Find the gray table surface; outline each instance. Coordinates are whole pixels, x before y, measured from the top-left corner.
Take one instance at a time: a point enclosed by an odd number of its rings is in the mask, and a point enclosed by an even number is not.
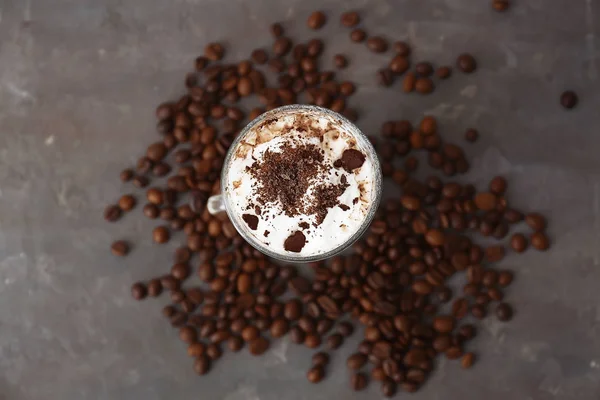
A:
[[[132,164],[155,135],[153,109],[160,102],[183,93],[182,78],[209,40],[225,41],[232,60],[246,58],[253,46],[270,44],[268,24],[282,20],[293,37],[312,37],[303,24],[308,12],[317,7],[329,12],[332,22],[318,36],[327,36],[327,58],[339,51],[349,55],[352,66],[341,74],[361,84],[352,104],[363,114],[359,126],[374,133],[385,118],[417,119],[425,113],[439,116],[445,137],[459,139],[466,127],[475,126],[482,132],[480,142],[467,148],[474,169],[466,178],[482,187],[496,173],[509,177],[512,203],[525,210],[536,209],[549,215],[552,252],[507,257],[501,265],[515,270],[518,278],[507,294],[518,311],[513,322],[504,325],[492,319],[485,321],[470,348],[480,356],[476,368],[465,372],[454,362],[440,361],[432,379],[413,399],[473,399],[594,400],[600,398],[600,141],[599,123],[600,0],[514,0],[515,6],[506,14],[492,13],[487,0],[324,0],[170,0],[0,0],[0,399],[221,399],[232,400],[381,398],[377,384],[357,396],[349,391],[343,359],[353,346],[336,353],[327,381],[311,386],[304,378],[311,354],[281,339],[264,358],[227,354],[207,378],[195,376],[183,345],[159,313],[167,299],[133,302],[128,291],[132,282],[167,271],[171,254],[149,242],[152,223],[137,213],[112,226],[102,221],[103,206],[127,190],[117,179],[121,167]],[[481,65],[476,74],[452,78],[429,97],[401,95],[398,88],[382,91],[374,83],[373,74],[390,56],[373,56],[362,46],[352,45],[337,22],[338,12],[344,7],[362,10],[367,31],[412,42],[416,58],[449,64],[465,49],[475,54]],[[120,237],[138,241],[130,257],[117,260],[108,254],[111,241]],[[559,93],[569,87],[579,92],[581,104],[569,113],[558,106]],[[176,248],[181,236],[165,247]]]

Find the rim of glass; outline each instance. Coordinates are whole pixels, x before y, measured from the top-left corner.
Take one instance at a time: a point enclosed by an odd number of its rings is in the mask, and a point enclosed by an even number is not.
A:
[[[269,257],[288,262],[309,262],[321,260],[332,257],[346,249],[359,239],[369,227],[377,211],[382,196],[382,172],[378,157],[372,144],[365,134],[353,123],[338,113],[322,107],[311,105],[294,104],[275,108],[260,115],[243,128],[231,145],[226,155],[221,174],[222,196],[226,211],[233,225],[243,238],[252,246]],[[261,242],[248,232],[241,221],[241,217],[237,216],[230,205],[227,187],[229,168],[230,162],[236,147],[249,130],[274,114],[293,111],[320,113],[332,118],[339,120],[344,128],[357,138],[360,145],[371,157],[374,170],[374,196],[368,213],[362,225],[349,239],[338,246],[326,252],[307,256],[296,254],[283,254],[275,252]]]

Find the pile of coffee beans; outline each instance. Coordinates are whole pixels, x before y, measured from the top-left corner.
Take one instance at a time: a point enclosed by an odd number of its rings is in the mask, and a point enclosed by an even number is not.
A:
[[[382,122],[381,135],[371,138],[380,156],[387,189],[396,184],[401,194],[385,199],[367,234],[353,246],[353,252],[301,268],[313,274],[301,274],[294,266],[277,264],[247,244],[224,215],[212,216],[206,208],[208,197],[220,191],[219,177],[226,152],[244,125],[265,111],[287,104],[306,103],[327,107],[356,122],[358,114],[350,104],[357,87],[352,81],[340,81],[321,56],[325,43],[317,38],[305,42],[287,37],[283,24],[271,25],[272,45],[250,51],[248,59],[233,63],[223,61],[227,50],[221,43],[209,43],[184,81],[187,91],[179,100],[162,103],[156,109],[158,139],[150,144],[135,166],[121,171],[120,179],[146,191],[144,196],[125,195],[104,211],[105,220],[113,223],[132,211],[140,200],[143,215],[159,222],[148,239],[160,244],[183,237],[181,245],[173,254],[173,266],[162,275],[131,285],[134,299],[163,296],[169,301],[161,313],[179,333],[197,374],[206,375],[225,351],[238,352],[245,348],[256,357],[268,352],[271,342],[288,335],[292,342],[317,351],[307,372],[308,382],[320,383],[327,375],[333,353],[362,325],[363,339],[345,360],[351,388],[358,391],[377,381],[384,396],[393,396],[397,391],[416,392],[428,379],[439,356],[460,361],[461,368],[472,368],[477,358],[467,347],[478,332],[474,322],[493,315],[499,321],[509,321],[515,312],[505,297],[514,273],[496,266],[511,250],[519,255],[531,247],[542,252],[550,248],[546,219],[537,212],[524,213],[511,206],[508,197],[509,184],[503,176],[493,177],[486,188],[458,182],[454,177],[467,172],[471,167],[461,146],[443,139],[436,118],[427,115],[419,121],[393,120]],[[385,38],[366,34],[359,13],[349,10],[338,19],[342,29],[351,29],[350,39],[378,53],[391,49],[396,53],[387,67],[377,72],[385,87],[402,74],[404,92],[432,93],[434,77],[442,81],[453,75],[451,66],[434,67],[429,61],[410,63],[411,45],[400,40],[390,45]],[[476,73],[477,62],[471,54],[458,55],[455,66],[463,73]],[[318,10],[307,18],[307,27],[316,31],[333,19]],[[116,240],[110,249],[115,256],[125,256],[131,250],[128,241]],[[466,281],[457,292],[449,283],[453,276],[466,275]],[[416,178],[415,171],[426,167],[435,172],[423,180]],[[348,61],[340,53],[333,61],[335,68],[347,68]],[[463,135],[469,143],[480,135],[471,127]],[[484,247],[474,240],[481,236],[498,243]],[[256,100],[255,109],[239,105],[243,98]],[[418,152],[425,153],[428,167],[419,164]],[[507,1],[493,1],[495,9],[509,6]],[[520,232],[509,233],[518,225]],[[166,184],[156,182],[164,176]]]

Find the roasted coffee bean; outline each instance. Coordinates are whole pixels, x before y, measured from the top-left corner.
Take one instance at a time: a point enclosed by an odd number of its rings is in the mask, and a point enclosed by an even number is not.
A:
[[[359,43],[364,41],[366,37],[367,36],[365,31],[359,28],[357,28],[352,31],[350,35],[351,40],[356,43]]]
[[[464,354],[461,360],[461,367],[465,369],[467,369],[471,368],[474,362],[475,358],[474,354],[470,352]]]
[[[418,78],[415,83],[415,89],[418,93],[423,94],[427,94],[431,93],[434,89],[434,85],[432,80],[428,78]]]
[[[396,383],[389,378],[385,378],[382,383],[381,390],[384,397],[393,397],[396,393],[397,388]]]
[[[377,36],[371,36],[367,41],[367,47],[373,52],[378,53],[382,53],[388,50],[388,43],[383,37]]]
[[[477,130],[470,128],[472,129],[468,129],[465,133],[465,139],[470,142],[475,142],[478,138],[479,134]]]
[[[461,70],[462,72],[467,73],[471,73],[475,71],[477,67],[477,65],[476,61],[473,56],[467,53],[465,53],[458,56],[456,63],[457,68]]]
[[[324,13],[320,11],[314,11],[309,17],[307,21],[307,25],[310,29],[317,30],[321,28],[325,25],[327,19]]]
[[[105,208],[104,213],[104,217],[106,221],[110,222],[114,222],[121,218],[122,212],[120,207],[115,205],[110,205]]]
[[[513,278],[513,276],[512,272],[508,271],[501,271],[498,276],[498,283],[501,287],[505,287],[509,286],[512,282]]]
[[[544,231],[546,228],[546,221],[544,217],[540,214],[536,213],[530,213],[525,217],[525,221],[529,227],[533,230],[537,232]]]
[[[407,58],[400,55],[396,55],[390,62],[389,65],[389,69],[395,74],[400,75],[405,73],[408,69],[410,65],[410,64]]]
[[[501,321],[509,321],[511,318],[512,320],[513,312],[512,308],[509,304],[505,303],[500,303],[496,308],[496,317]]]
[[[347,367],[351,370],[355,371],[360,369],[361,368],[366,364],[367,360],[367,356],[361,353],[354,353],[354,354],[348,357],[346,363]]]
[[[530,237],[530,242],[533,247],[538,250],[543,251],[547,250],[550,246],[549,240],[547,236],[542,232],[534,232]]]
[[[345,321],[340,323],[339,323],[337,327],[337,332],[343,336],[343,337],[347,337],[351,336],[354,331],[354,326],[349,322]]]
[[[578,98],[577,94],[573,91],[569,90],[562,93],[560,100],[561,105],[566,109],[571,109],[575,107],[578,103]]]
[[[158,279],[153,279],[148,282],[147,289],[148,295],[152,297],[156,297],[160,295],[162,292],[162,285],[160,280]]]
[[[299,326],[295,326],[291,328],[290,333],[291,340],[293,343],[300,344],[304,343],[305,339],[305,333]]]
[[[328,354],[324,352],[317,352],[319,353],[315,353],[312,357],[312,366],[325,366],[329,363],[329,359],[330,359]]]
[[[135,207],[136,203],[136,198],[132,195],[123,195],[119,200],[118,204],[121,209],[122,210],[126,212],[131,210]]]
[[[341,15],[340,20],[341,24],[346,27],[353,27],[357,25],[360,21],[360,17],[358,13],[355,11],[347,11],[349,12],[345,12]]]
[[[204,51],[206,58],[207,58],[212,61],[216,61],[221,60],[224,54],[224,48],[221,44],[217,43],[211,43],[206,46]]]
[[[336,54],[334,57],[334,65],[339,69],[345,69],[348,64],[347,58],[344,55],[340,54]]]
[[[350,385],[353,391],[360,391],[366,388],[368,381],[367,375],[363,373],[353,373],[350,379]]]
[[[391,70],[387,68],[383,68],[385,69],[381,69],[377,72],[377,76],[378,84],[385,87],[390,87],[393,82],[394,78]]]
[[[343,337],[342,335],[338,333],[334,333],[328,337],[326,341],[327,343],[327,347],[332,350],[334,350],[338,348],[342,345],[343,341]]]
[[[129,182],[134,176],[134,171],[131,169],[125,169],[123,170],[122,170],[119,176],[121,181],[124,182]]]
[[[309,333],[307,334],[306,334],[304,342],[305,346],[312,349],[316,348],[320,346],[322,341],[320,336],[316,335],[318,334]]]
[[[502,12],[506,11],[509,8],[510,4],[509,0],[492,0],[492,7],[495,11]]]
[[[194,365],[194,371],[199,375],[204,375],[209,372],[210,368],[210,358],[205,355],[201,355],[195,360]]]
[[[446,79],[450,77],[452,73],[451,67],[447,66],[440,66],[436,71],[436,76],[440,79]]]
[[[521,253],[525,251],[528,245],[527,239],[526,238],[523,234],[517,233],[518,234],[514,234],[511,238],[510,244],[513,250],[518,253]]]
[[[415,65],[415,71],[419,76],[424,77],[428,77],[432,75],[433,73],[433,66],[428,62],[420,62]]]
[[[206,349],[206,354],[210,360],[214,361],[218,359],[222,356],[222,352],[221,347],[217,344],[213,343],[213,344],[208,345]]]
[[[307,378],[309,382],[313,383],[317,383],[321,382],[325,375],[323,366],[322,365],[318,365],[313,367],[307,372]]]
[[[128,254],[130,249],[129,245],[126,241],[122,240],[118,240],[118,241],[113,242],[111,246],[111,251],[113,255],[122,257]]]
[[[154,242],[159,244],[163,244],[169,241],[170,237],[170,234],[168,228],[164,226],[155,227],[152,233],[153,240]]]
[[[257,337],[249,342],[248,345],[249,350],[251,354],[255,356],[260,355],[262,355],[268,349],[270,344],[268,340],[262,337]]]
[[[136,300],[141,300],[145,298],[147,294],[147,290],[146,286],[142,283],[141,282],[137,282],[132,285],[131,290],[132,297]]]
[[[244,343],[242,339],[238,336],[230,336],[228,340],[227,341],[227,346],[232,352],[236,352],[240,351],[243,347]]]

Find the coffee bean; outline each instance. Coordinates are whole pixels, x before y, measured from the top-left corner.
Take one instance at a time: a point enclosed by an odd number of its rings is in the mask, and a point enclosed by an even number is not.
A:
[[[515,252],[521,253],[525,251],[528,245],[527,240],[523,234],[517,233],[517,234],[512,235],[510,244],[512,248]]]
[[[276,38],[280,37],[284,34],[284,30],[281,24],[279,23],[275,23],[271,25],[270,30],[272,35]]]
[[[307,21],[307,25],[310,29],[317,30],[321,28],[325,25],[327,19],[324,13],[320,11],[314,11],[309,17]]]
[[[447,66],[440,66],[436,71],[436,76],[440,79],[446,79],[450,77],[452,73],[451,67]]]
[[[295,326],[291,328],[290,333],[291,340],[293,343],[300,344],[304,343],[305,339],[305,334],[303,330],[299,327]]]
[[[289,325],[286,319],[282,318],[279,318],[274,320],[270,328],[270,332],[272,337],[277,338],[284,336],[288,331],[289,329]]]
[[[497,176],[492,179],[489,186],[490,192],[498,196],[499,196],[503,195],[506,191],[507,186],[507,182],[505,178],[500,176]]]
[[[248,347],[251,354],[255,356],[260,355],[262,355],[268,349],[270,344],[268,340],[262,337],[257,337],[249,342]]]
[[[323,42],[319,39],[311,39],[307,44],[306,51],[308,56],[313,57],[318,57],[321,53],[323,49]]]
[[[194,365],[194,371],[199,375],[204,375],[208,373],[210,369],[210,359],[205,355],[201,355],[195,360]]]
[[[367,41],[367,47],[373,52],[378,53],[382,53],[388,50],[388,43],[383,37],[377,36],[372,36],[374,37],[370,37]]]
[[[338,348],[342,345],[343,341],[343,337],[340,333],[336,333],[331,335],[327,338],[327,346],[329,349],[334,350]]]
[[[322,341],[320,337],[317,334],[309,333],[307,334],[306,334],[304,342],[305,346],[312,349],[316,348],[320,346]],[[332,347],[329,348],[332,349]]]
[[[147,294],[147,290],[146,286],[142,283],[141,282],[137,282],[132,285],[131,290],[132,297],[136,300],[141,300],[145,298]]]
[[[410,65],[410,64],[407,58],[399,55],[397,55],[390,61],[389,65],[389,69],[395,74],[400,75],[407,71]]]
[[[477,130],[473,129],[468,129],[465,133],[465,139],[470,142],[474,142],[477,140],[479,135]]]
[[[415,89],[418,93],[423,94],[427,94],[431,93],[434,89],[434,85],[431,79],[427,78],[418,78],[415,83]]]
[[[546,221],[544,217],[540,214],[538,213],[530,213],[525,217],[525,221],[530,228],[537,232],[544,231],[546,228]]]
[[[139,188],[143,188],[147,186],[149,183],[149,179],[143,176],[135,176],[132,181],[134,185],[135,186]]]
[[[353,27],[357,25],[360,21],[360,17],[358,13],[359,12],[353,11],[343,12],[340,18],[340,21],[343,26],[348,27]]]
[[[419,76],[424,77],[428,77],[432,75],[434,70],[433,71],[433,66],[428,62],[420,62],[415,65],[415,71]]]
[[[165,157],[167,153],[167,149],[164,144],[163,142],[157,142],[152,144],[147,148],[146,157],[150,160],[156,162],[160,161]]]
[[[164,226],[159,226],[155,228],[154,229],[152,233],[153,240],[154,242],[159,244],[163,244],[169,241],[170,237],[170,234],[168,228]]]
[[[455,321],[453,317],[449,316],[440,316],[442,315],[435,317],[433,321],[433,328],[438,332],[443,333],[447,333],[451,332],[454,328]]]
[[[469,352],[464,354],[461,360],[461,367],[465,369],[467,369],[471,368],[474,362],[475,358],[473,353]]]
[[[510,4],[509,0],[492,0],[492,7],[495,11],[502,12],[506,11],[509,8]]]
[[[385,397],[393,397],[396,393],[397,388],[396,383],[389,378],[385,378],[382,383],[381,389],[382,393]]]
[[[547,236],[542,232],[535,232],[530,236],[530,240],[531,244],[534,248],[538,250],[543,251],[547,250],[550,246],[549,240]]]
[[[261,65],[265,64],[268,60],[268,56],[265,50],[261,49],[257,49],[252,52],[251,57],[253,61],[257,64]]]
[[[115,205],[110,205],[105,208],[104,213],[104,217],[106,221],[110,222],[114,222],[120,219],[122,212],[120,207]]]
[[[131,169],[125,169],[121,171],[120,176],[120,180],[123,182],[128,182],[132,179],[134,175],[134,171]]]
[[[319,353],[315,353],[312,357],[312,366],[325,366],[329,363],[329,359],[330,359],[328,354],[324,352],[317,352]]]
[[[337,327],[337,332],[343,336],[343,337],[347,337],[351,336],[354,331],[354,326],[349,322],[345,321],[340,323],[339,323]]]
[[[457,68],[461,70],[462,72],[467,73],[471,73],[475,71],[477,67],[477,65],[476,61],[473,56],[467,53],[465,53],[458,56],[456,63]]]
[[[352,30],[350,37],[353,42],[358,43],[363,42],[367,36],[365,31],[359,28]]]
[[[501,287],[505,287],[509,286],[512,282],[513,280],[513,276],[512,272],[508,271],[501,271],[498,276],[498,283]]]
[[[405,76],[403,80],[403,91],[407,93],[411,92],[415,90],[416,82],[417,81],[416,74],[412,72],[408,72]],[[423,82],[422,85],[424,85]]]
[[[227,341],[227,346],[232,352],[236,352],[240,351],[243,347],[244,342],[243,341],[239,336],[230,336],[228,340]]]
[[[111,251],[113,255],[122,257],[128,254],[130,249],[129,245],[126,241],[120,240],[113,242],[111,246]]]
[[[276,56],[280,57],[286,55],[289,51],[291,47],[292,44],[290,39],[286,37],[280,37],[274,42],[273,47],[273,52],[274,52]],[[238,86],[238,90],[239,92],[239,88]]]
[[[317,383],[321,382],[324,377],[324,370],[323,366],[319,365],[312,367],[307,373],[307,378],[309,382],[313,383]]]
[[[500,303],[496,308],[496,317],[501,321],[509,321],[511,318],[512,320],[513,312],[512,308],[509,304],[505,303]]]
[[[390,87],[393,82],[394,78],[392,73],[390,69],[384,68],[385,69],[381,69],[377,72],[377,76],[378,84],[385,87]]]
[[[354,371],[358,370],[364,366],[366,364],[367,360],[367,356],[361,353],[355,353],[353,354],[347,358],[346,364],[349,369]]]
[[[567,91],[563,92],[560,98],[560,102],[563,107],[567,109],[571,109],[575,107],[578,103],[578,98],[577,94],[573,91],[568,90],[570,91]]]
[[[153,279],[148,282],[147,288],[148,294],[148,295],[152,297],[156,297],[159,296],[162,292],[162,285],[159,279]]]
[[[350,385],[353,391],[360,391],[366,388],[368,381],[367,375],[363,373],[353,373],[350,379]]]
[[[206,58],[207,58],[212,61],[216,61],[221,60],[224,54],[224,47],[219,43],[211,43],[206,46],[204,51]]]
[[[478,209],[485,211],[490,211],[495,209],[497,205],[497,197],[493,193],[485,192],[481,192],[476,195],[474,199],[475,204]]]
[[[188,347],[187,352],[190,357],[194,357],[195,358],[203,356],[205,354],[206,348],[205,344],[204,344],[200,342],[194,342],[196,343],[191,343]]]
[[[406,42],[402,41],[395,41],[393,45],[393,49],[397,54],[398,55],[402,57],[407,57],[409,56],[411,52],[411,48],[410,47]]]
[[[218,359],[222,356],[222,352],[221,347],[217,344],[213,343],[213,344],[208,345],[206,349],[206,354],[210,360],[214,361]]]
[[[339,69],[344,69],[348,64],[348,62],[345,56],[341,54],[336,54],[334,57],[334,65]]]

